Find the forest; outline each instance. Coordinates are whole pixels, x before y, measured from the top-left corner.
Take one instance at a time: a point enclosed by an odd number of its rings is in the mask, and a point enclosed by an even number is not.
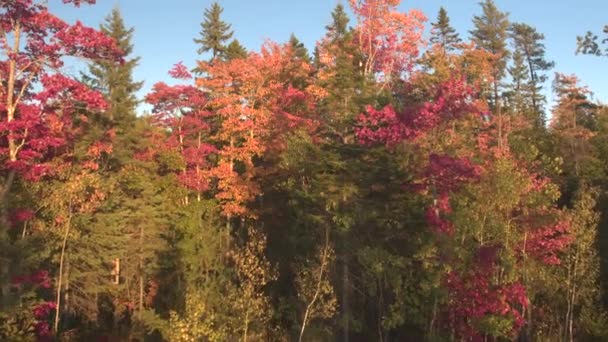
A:
[[[350,0],[327,13],[328,23],[312,52],[293,34],[287,42],[266,41],[256,52],[245,49],[217,2],[201,10],[200,32],[191,32],[199,51],[175,51],[176,66],[167,71],[174,82],[157,82],[143,98],[138,95],[143,83],[132,76],[142,57],[134,55],[133,32],[117,6],[98,28],[67,22],[50,11],[46,0],[0,0],[0,341],[383,341],[608,341],[608,106],[592,98],[592,92],[577,76],[558,72],[546,53],[545,36],[529,23],[512,22],[493,0],[480,1],[470,32],[456,32],[444,7],[437,13],[399,10],[400,0]],[[594,55],[608,63],[608,25],[571,39],[572,53]],[[63,70],[74,59],[86,62],[77,77]],[[96,0],[63,0],[61,6],[90,6]],[[180,63],[184,55],[198,55],[196,66]]]

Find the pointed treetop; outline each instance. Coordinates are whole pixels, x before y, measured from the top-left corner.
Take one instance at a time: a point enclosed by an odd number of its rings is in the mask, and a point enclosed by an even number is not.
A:
[[[450,24],[450,19],[444,7],[440,7],[436,23],[432,23],[432,35],[430,41],[435,44],[440,44],[443,48],[447,50],[451,50],[455,49],[455,45],[461,42],[459,35],[456,31]]]
[[[472,40],[481,48],[485,49],[494,54],[507,54],[506,41],[508,34],[509,22],[507,13],[500,11],[493,0],[486,0],[480,3],[483,12],[481,16],[474,16],[473,23],[475,28],[470,32],[472,36]]]
[[[237,39],[233,39],[229,45],[227,47],[224,56],[224,60],[229,61],[235,59],[242,59],[246,58],[248,53],[245,47],[241,45],[239,41]]]
[[[344,6],[342,4],[338,4],[332,12],[332,23],[326,26],[329,36],[333,39],[339,39],[343,37],[347,34],[348,30],[349,17],[346,13]]]
[[[204,16],[204,20],[201,24],[200,38],[193,41],[201,46],[197,51],[200,54],[210,51],[212,52],[212,60],[213,60],[220,56],[225,52],[226,48],[225,42],[232,38],[233,32],[231,29],[231,25],[221,20],[221,16],[223,9],[217,2],[213,2],[210,8],[205,9]]]
[[[310,62],[310,57],[308,51],[303,43],[292,33],[289,40],[289,45],[294,52],[295,56],[301,60],[308,62]]]

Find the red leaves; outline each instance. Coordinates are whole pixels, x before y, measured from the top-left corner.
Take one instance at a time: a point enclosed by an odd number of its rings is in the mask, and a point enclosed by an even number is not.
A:
[[[560,264],[560,260],[558,257],[558,253],[565,250],[573,241],[574,237],[569,234],[569,224],[563,221],[550,225],[532,231],[525,241],[522,242],[522,252],[530,255],[549,265],[556,265]]]
[[[403,140],[411,140],[424,135],[433,129],[441,125],[460,118],[468,114],[474,114],[481,118],[484,110],[484,105],[474,98],[474,89],[461,78],[454,78],[437,86],[433,99],[418,106],[407,108],[398,114],[393,107],[389,105],[380,110],[376,110],[369,105],[366,109],[366,113],[359,115],[358,120],[357,137],[362,144],[370,144],[383,143],[389,146],[393,146]]]
[[[433,187],[436,191],[441,193],[454,191],[458,187],[463,184],[479,179],[481,172],[479,167],[472,164],[470,160],[466,158],[456,158],[445,155],[430,154],[429,159],[429,164],[424,173],[424,176],[426,180],[427,186]]]
[[[31,220],[35,215],[34,211],[30,209],[18,208],[19,209],[14,209],[9,216],[9,220],[13,226],[14,225]]]
[[[412,132],[399,118],[391,104],[378,111],[371,106],[366,106],[366,114],[359,114],[358,121],[359,128],[356,129],[356,134],[358,139],[361,144],[369,145],[381,143],[390,146],[396,145],[404,139],[412,136]]]
[[[33,308],[32,312],[36,321],[34,324],[34,331],[39,341],[44,341],[49,340],[53,335],[50,328],[49,319],[51,318],[51,314],[58,308],[55,302],[48,301],[40,303]]]
[[[76,80],[61,74],[49,73],[49,69],[61,67],[64,57],[72,56],[90,59],[118,59],[122,53],[113,40],[99,31],[85,26],[79,22],[71,26],[50,13],[45,5],[29,0],[1,1],[2,6],[0,10],[0,25],[7,36],[7,40],[19,40],[23,43],[19,47],[3,43],[0,48],[5,59],[0,61],[0,67],[4,75],[12,75],[0,92],[0,109],[1,113],[0,128],[1,135],[0,142],[0,169],[12,169],[27,180],[34,181],[50,173],[48,161],[63,152],[60,148],[67,145],[76,135],[77,129],[74,124],[74,117],[85,112],[103,111],[108,107],[101,94],[90,89]],[[82,3],[95,3],[90,0],[82,1],[73,0],[64,2],[78,6]]]
[[[178,151],[186,164],[177,177],[183,185],[199,194],[209,189],[210,175],[208,156],[216,152],[216,148],[208,142],[210,126],[208,120],[213,114],[207,110],[207,97],[202,90],[190,85],[180,85],[170,86],[164,83],[156,83],[152,92],[146,96],[146,101],[154,106],[153,111],[157,124],[167,130],[168,136],[164,142],[164,149]],[[180,79],[187,79],[192,78],[186,67],[180,62],[173,67],[169,73],[174,77]]]
[[[510,320],[512,328],[510,332],[512,336],[516,335],[525,322],[521,312],[529,303],[524,286],[518,282],[503,284],[493,284],[492,279],[496,269],[497,255],[499,248],[494,246],[480,248],[474,260],[475,264],[470,266],[472,271],[460,273],[453,271],[448,274],[446,282],[451,301],[447,309],[449,325],[456,331],[458,337],[468,340],[481,341],[486,332],[479,329],[479,322],[491,316],[503,317]]]
[[[423,13],[417,10],[412,10],[407,14],[398,12],[397,7],[401,1],[397,0],[350,0],[350,5],[358,20],[356,28],[356,34],[359,47],[366,61],[364,68],[365,74],[378,73],[381,81],[390,81],[393,76],[400,77],[403,72],[410,71],[422,45],[422,36],[426,19]]]
[[[12,284],[19,285],[28,286],[39,287],[47,289],[51,288],[52,281],[50,277],[49,272],[45,270],[41,270],[36,272],[29,275],[23,276],[18,276],[13,278],[11,282]]]
[[[188,70],[187,68],[181,61],[174,65],[174,67],[169,71],[169,75],[176,79],[181,79],[183,80],[192,78],[192,75]]]
[[[255,180],[262,169],[255,163],[255,159],[262,159],[265,155],[278,152],[283,148],[285,134],[298,127],[312,127],[311,113],[314,113],[314,87],[305,85],[310,83],[310,65],[295,56],[293,49],[288,46],[267,42],[259,53],[250,53],[245,59],[237,59],[226,62],[200,63],[200,67],[205,73],[205,77],[197,79],[197,85],[215,95],[209,100],[208,108],[212,109],[218,120],[217,133],[211,137],[220,147],[217,152],[221,159],[211,173],[219,180],[216,198],[221,199],[224,214],[228,216],[248,214],[245,206],[261,192]],[[301,84],[299,88],[290,82],[297,79]]]
[[[99,58],[100,59],[117,60],[121,57],[122,53],[119,49],[114,40],[101,32],[92,28],[85,26],[79,20],[73,25],[67,26],[55,34],[54,39],[61,49],[63,55],[77,56],[89,59]]]
[[[87,4],[95,4],[96,2],[96,0],[62,0],[64,4],[72,4],[77,7],[84,3]]]

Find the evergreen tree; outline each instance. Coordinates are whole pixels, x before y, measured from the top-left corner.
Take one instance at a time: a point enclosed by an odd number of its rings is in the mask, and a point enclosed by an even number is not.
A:
[[[133,72],[139,63],[140,57],[129,57],[133,51],[133,46],[131,42],[134,32],[134,28],[126,28],[121,14],[119,8],[114,8],[110,14],[105,18],[105,22],[100,27],[104,33],[116,41],[123,54],[125,61],[120,62],[97,60],[93,62],[89,65],[89,75],[85,76],[85,80],[90,82],[93,86],[101,91],[105,96],[110,104],[110,108],[107,112],[108,118],[113,121],[120,122],[123,120],[128,120],[122,128],[126,128],[130,126],[135,116],[135,111],[138,101],[135,94],[141,89],[143,82],[135,82],[133,79]]]
[[[346,13],[343,5],[338,4],[333,11],[331,15],[332,17],[332,22],[330,25],[326,26],[327,34],[330,38],[332,42],[338,42],[342,40],[346,40],[349,33],[348,27],[349,19]]]
[[[239,59],[246,58],[247,56],[247,51],[245,47],[241,45],[239,41],[237,39],[233,39],[229,45],[227,46],[224,57],[226,61],[229,61],[235,59]]]
[[[450,19],[444,7],[441,7],[438,14],[437,21],[432,24],[432,34],[430,39],[431,43],[439,44],[447,51],[451,51],[455,49],[455,45],[461,42],[459,35],[456,31],[450,24]]]
[[[123,55],[124,62],[97,60],[89,64],[88,73],[83,75],[84,80],[103,93],[109,104],[109,108],[106,112],[107,121],[101,120],[91,122],[96,126],[99,136],[103,135],[107,129],[114,128],[116,133],[112,155],[108,161],[108,168],[114,168],[128,163],[139,143],[141,135],[136,132],[141,125],[137,123],[136,110],[138,103],[136,93],[141,89],[143,82],[136,82],[133,78],[133,73],[139,62],[140,58],[130,56],[133,52],[133,46],[131,42],[134,32],[133,28],[126,28],[119,8],[114,8],[106,18],[105,23],[101,25],[101,30],[110,37],[114,38],[120,48]]]
[[[604,50],[600,47],[600,43],[598,43],[598,36],[590,31],[587,32],[584,37],[582,36],[577,36],[577,48],[576,52],[579,53],[587,54],[599,56],[604,56],[608,57],[608,25],[605,25],[603,29],[604,37],[601,42],[604,46]]]
[[[508,14],[500,11],[497,7],[493,0],[486,0],[480,3],[483,12],[481,16],[474,16],[473,23],[475,28],[470,32],[472,36],[472,40],[476,43],[478,48],[483,49],[495,55],[493,63],[493,90],[492,102],[495,112],[500,113],[499,92],[500,82],[505,75],[505,71],[509,52],[507,48],[508,29],[509,27]]]
[[[201,46],[197,51],[200,54],[211,50],[212,55],[211,60],[213,60],[224,55],[227,48],[225,44],[233,35],[233,31],[231,31],[231,25],[221,20],[221,16],[223,9],[217,2],[213,2],[210,8],[204,10],[204,20],[201,25],[200,37],[193,41]]]
[[[524,114],[528,108],[528,102],[530,98],[528,90],[528,81],[529,83],[528,69],[523,56],[520,51],[516,50],[513,55],[513,64],[507,69],[512,79],[512,83],[508,87],[507,95],[510,101],[511,112],[518,114]]]
[[[539,117],[536,123],[542,125],[544,121],[542,103],[546,100],[541,92],[543,84],[548,78],[544,73],[554,67],[554,62],[545,60],[545,47],[543,43],[544,35],[537,32],[535,28],[523,23],[514,23],[510,29],[511,36],[513,40],[515,50],[519,52],[523,57],[527,66],[529,74],[528,78],[530,83],[532,108]]]
[[[295,56],[301,60],[306,62],[309,63],[311,59],[308,53],[308,51],[302,42],[300,42],[298,38],[292,33],[289,40],[289,44],[292,49],[293,49]]]
[[[362,74],[360,66],[362,62],[355,43],[352,29],[348,28],[349,19],[342,5],[337,5],[332,13],[332,23],[326,27],[326,36],[318,47],[319,61],[319,74],[320,84],[329,94],[322,105],[324,114],[327,115],[328,124],[326,128],[334,135],[339,136],[342,142],[352,141],[352,122],[363,104],[358,101],[364,98],[365,79]],[[355,96],[358,92],[359,96]]]

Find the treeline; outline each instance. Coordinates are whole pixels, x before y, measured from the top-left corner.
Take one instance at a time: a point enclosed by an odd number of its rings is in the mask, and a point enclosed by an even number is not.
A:
[[[176,64],[169,72],[176,85],[156,83],[144,100],[152,109],[148,115],[137,115],[141,82],[132,78],[140,58],[133,56],[132,29],[126,26],[118,9],[113,10],[98,30],[65,22],[50,13],[42,0],[0,0],[1,76],[0,101],[0,340],[7,341],[504,341],[604,341],[608,339],[608,298],[603,290],[607,279],[608,107],[592,100],[590,91],[573,75],[553,74],[554,106],[547,103],[545,86],[556,65],[545,54],[544,35],[527,23],[515,23],[490,0],[483,1],[466,37],[452,28],[447,11],[442,8],[425,34],[426,16],[418,11],[398,12],[399,0],[350,0],[352,19],[341,4],[334,9],[325,33],[311,54],[294,34],[287,43],[266,42],[259,51],[247,51],[221,16],[223,9],[216,2],[206,10],[196,42],[200,56],[197,65]],[[591,33],[578,39],[579,52],[605,56],[602,40]],[[90,66],[75,78],[61,71],[66,57],[86,59]],[[77,6],[89,1],[63,0]]]

